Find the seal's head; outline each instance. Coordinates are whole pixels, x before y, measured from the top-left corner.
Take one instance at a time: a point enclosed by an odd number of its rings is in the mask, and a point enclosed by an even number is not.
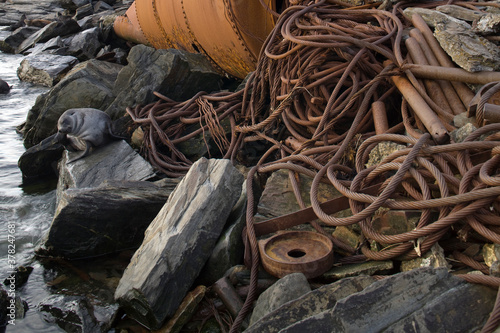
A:
[[[58,122],[58,132],[64,134],[68,134],[72,132],[73,130],[73,123],[69,117],[60,117],[59,121]]]

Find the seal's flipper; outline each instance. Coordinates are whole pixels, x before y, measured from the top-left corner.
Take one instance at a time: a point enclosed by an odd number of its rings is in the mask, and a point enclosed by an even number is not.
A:
[[[77,156],[69,160],[67,163],[70,163],[80,159],[86,156],[90,153],[90,150],[92,145],[87,141],[85,141],[86,148],[84,152]]]

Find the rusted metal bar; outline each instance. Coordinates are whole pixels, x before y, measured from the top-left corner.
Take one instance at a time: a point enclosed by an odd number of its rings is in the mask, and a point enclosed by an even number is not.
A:
[[[284,215],[262,222],[254,223],[255,232],[257,236],[265,235],[271,233],[315,220],[317,217],[312,207],[309,207],[290,214]],[[349,208],[349,198],[343,196],[325,202],[320,205],[321,209],[327,214],[332,214],[343,210]],[[376,195],[380,187],[380,184],[375,184],[364,189],[360,192],[372,195]]]
[[[479,72],[469,72],[460,68],[453,68],[437,66],[413,64],[406,64],[402,66],[402,70],[409,70],[418,78],[427,79],[444,80],[462,82],[474,84],[486,84],[495,81],[500,81],[500,72],[481,71]]]
[[[427,92],[431,99],[439,106],[449,113],[455,114],[453,108],[460,108],[460,112],[457,113],[465,112],[465,109],[462,104],[460,100],[458,100],[459,103],[454,102],[448,100],[444,94],[439,84],[434,80],[424,79],[423,83],[424,83]],[[415,38],[411,37],[406,39],[405,43],[413,61],[417,64],[428,65],[427,59],[419,45],[418,41]],[[451,105],[453,102],[453,107]]]
[[[466,106],[464,106],[461,99],[458,95],[456,91],[451,82],[444,80],[435,80],[440,86],[450,105],[452,109],[459,111],[453,113],[455,114],[465,112]],[[419,63],[423,65],[427,65],[440,66],[439,62],[435,56],[429,45],[422,34],[418,29],[415,28],[410,31],[410,36],[416,39],[424,55],[427,60],[427,63]]]
[[[455,65],[446,53],[442,48],[425,21],[423,20],[421,16],[415,13],[413,14],[411,19],[413,24],[416,28],[420,30],[439,62],[442,66],[454,68]],[[452,82],[453,85],[464,105],[465,106],[469,105],[470,100],[474,97],[474,93],[464,84],[461,82]]]
[[[138,29],[139,25],[137,18],[136,6],[134,1],[126,12],[125,16],[118,16],[115,20],[113,27],[114,32],[120,37],[131,41],[135,43],[147,45],[151,46],[151,45],[144,34],[141,29]]]
[[[220,298],[229,312],[234,316],[238,314],[242,307],[243,303],[238,293],[231,283],[228,277],[222,277],[213,284],[213,289],[217,294]]]
[[[381,101],[377,101],[373,103],[372,104],[372,112],[375,129],[376,134],[383,134],[387,132],[389,128],[387,116],[386,112],[385,103]]]
[[[392,78],[393,82],[417,115],[431,135],[436,143],[443,144],[449,140],[449,135],[445,127],[434,111],[429,106],[412,85],[406,78],[399,76],[393,76]]]

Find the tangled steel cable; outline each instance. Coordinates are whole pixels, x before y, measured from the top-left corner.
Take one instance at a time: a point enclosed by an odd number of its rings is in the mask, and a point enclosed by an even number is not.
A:
[[[243,153],[248,145],[257,142],[266,147],[248,174],[247,189],[252,189],[253,176],[257,173],[266,173],[287,168],[300,207],[305,208],[294,175],[303,174],[313,178],[310,193],[312,208],[323,224],[331,226],[360,225],[364,241],[359,249],[354,249],[329,235],[337,246],[354,258],[377,260],[415,258],[426,252],[446,234],[465,244],[471,238],[500,244],[500,175],[499,124],[483,125],[461,142],[450,141],[449,133],[455,129],[452,121],[455,115],[466,110],[473,94],[463,83],[444,83],[415,77],[408,64],[450,65],[440,62],[442,50],[437,50],[427,26],[423,26],[418,16],[406,18],[397,4],[391,12],[367,7],[348,7],[337,1],[322,0],[290,6],[281,13],[274,29],[265,42],[255,71],[249,76],[243,89],[233,93],[225,92],[210,94],[201,92],[186,102],[176,102],[157,93],[158,102],[126,110],[145,130],[143,152],[151,163],[168,176],[181,176],[188,170],[192,162],[180,148],[181,144],[193,139],[205,141],[209,156],[218,156],[250,164]],[[381,208],[395,210],[421,210],[420,219],[413,230],[394,235],[386,235],[376,231],[372,224],[373,215]],[[232,331],[237,330],[255,298],[259,255],[254,227],[254,195],[249,190],[247,214],[247,243],[251,250],[251,287],[244,306],[234,323]],[[349,199],[352,216],[340,218],[324,212],[318,200],[318,187],[321,182],[329,183]],[[367,166],[368,157],[378,144],[389,141],[408,147],[384,157],[378,164]],[[466,259],[457,250],[454,259],[488,273],[484,266]],[[413,24],[419,31],[412,30],[410,43],[402,43],[403,30]],[[381,185],[378,195],[363,194],[363,189],[377,183]],[[369,247],[373,241],[387,246],[378,252]],[[312,222],[319,232],[326,233],[318,223]],[[421,57],[432,50],[430,58]],[[438,90],[446,93],[434,94]]]

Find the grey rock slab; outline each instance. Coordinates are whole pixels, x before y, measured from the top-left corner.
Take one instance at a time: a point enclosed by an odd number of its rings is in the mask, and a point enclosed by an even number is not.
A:
[[[123,140],[118,140],[101,147],[97,148],[84,158],[68,163],[67,161],[77,155],[81,154],[81,152],[70,152],[66,151],[61,160],[59,166],[58,196],[65,190],[69,188],[92,188],[97,187],[107,180],[117,180],[144,181],[153,178],[155,174],[152,166],[135,151]]]
[[[72,259],[93,257],[139,247],[144,237],[144,231],[158,213],[179,181],[175,179],[165,179],[157,182],[137,181],[105,181],[102,185],[95,188],[72,188],[63,192],[56,209],[52,223],[45,240],[42,250],[50,255],[59,256]]]
[[[275,283],[264,291],[258,298],[251,316],[250,319],[250,325],[251,325],[266,315],[288,302],[296,299],[311,291],[311,288],[304,274],[302,273],[294,273],[286,275]]]
[[[17,74],[20,80],[37,84],[49,87],[51,87],[59,82],[65,74],[69,72],[78,61],[77,57],[69,56],[64,56],[40,53],[38,54],[33,54],[26,57],[22,60],[17,70]]]
[[[81,107],[94,108],[102,110],[106,109],[114,98],[112,91],[113,85],[119,72],[124,67],[121,65],[93,59],[76,65],[66,75],[62,80],[46,93],[38,97],[34,105],[28,114],[24,128],[22,130],[24,134],[24,143],[27,148],[37,144],[57,131],[57,122],[61,114],[68,109]]]
[[[149,227],[146,232],[144,241],[132,258],[120,281],[115,293],[115,297],[127,314],[150,329],[158,329],[166,318],[172,317],[211,253],[220,235],[232,208],[240,196],[243,176],[228,160],[207,159],[203,158],[193,164]]]
[[[102,47],[101,38],[101,29],[97,27],[87,29],[75,35],[67,42],[68,46],[67,52],[68,54],[78,58],[81,61],[92,59],[97,54],[98,50]]]
[[[298,322],[279,332],[302,332],[306,331],[317,332],[401,332],[400,328],[411,329],[420,332],[473,332],[487,319],[495,301],[495,293],[487,287],[467,283],[463,279],[453,276],[444,268],[421,268],[407,272],[396,274],[373,283],[362,291],[342,299],[337,302],[333,308]],[[469,288],[473,288],[472,292],[464,291]],[[444,295],[450,299],[442,299]],[[413,324],[419,328],[411,328]]]
[[[295,323],[312,316],[332,308],[336,303],[339,300],[362,290],[372,283],[376,281],[374,278],[366,276],[359,276],[357,277],[345,278],[334,283],[322,286],[296,299],[286,303],[261,318],[250,326],[245,332],[248,333],[274,333]]]

